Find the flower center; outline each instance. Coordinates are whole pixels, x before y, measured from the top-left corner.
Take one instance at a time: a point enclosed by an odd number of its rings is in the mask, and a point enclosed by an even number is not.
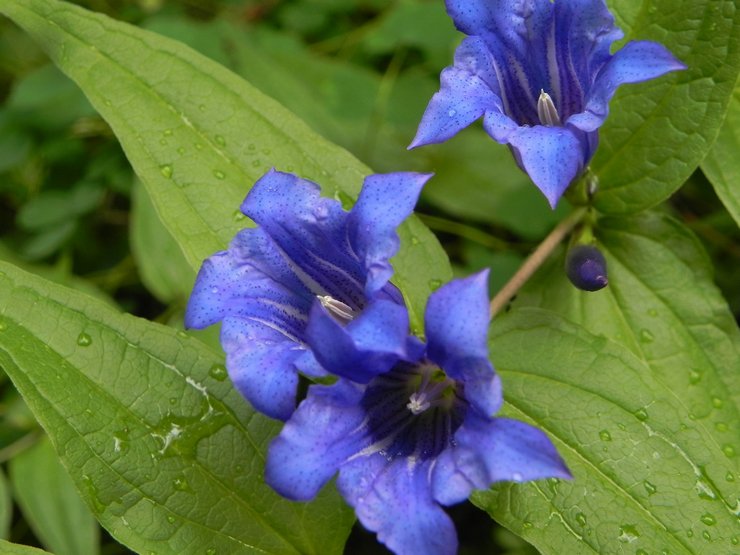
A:
[[[346,324],[353,320],[357,314],[357,312],[345,303],[334,298],[328,295],[323,296],[317,295],[318,298],[324,308],[326,308],[330,315],[341,324]]]
[[[368,386],[361,403],[367,412],[367,423],[373,443],[372,449],[380,452],[390,459],[399,456],[411,456],[423,459],[435,456],[453,443],[454,434],[462,423],[468,404],[464,398],[462,385],[447,377],[441,369],[427,362],[419,364],[399,363],[390,371],[375,378]]]
[[[541,124],[547,126],[560,126],[561,123],[558,112],[550,95],[543,90],[542,89],[537,104],[537,112]]]

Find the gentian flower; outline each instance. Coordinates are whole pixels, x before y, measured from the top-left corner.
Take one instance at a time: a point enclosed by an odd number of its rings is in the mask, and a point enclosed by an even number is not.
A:
[[[222,320],[221,342],[226,354],[226,367],[234,384],[256,409],[273,418],[287,419],[295,408],[298,370],[310,376],[326,375],[321,363],[339,355],[355,364],[355,371],[361,375],[368,365],[390,364],[406,353],[408,340],[408,314],[399,290],[389,282],[393,272],[389,260],[400,247],[395,228],[411,213],[428,174],[398,173],[368,176],[355,206],[347,213],[336,200],[321,197],[319,185],[293,175],[272,170],[256,182],[240,209],[260,227],[239,231],[226,251],[218,252],[203,262],[186,310],[185,323],[187,328],[203,328]],[[328,329],[332,335],[328,344],[321,341]],[[307,346],[313,336],[318,337],[312,350]]]
[[[549,477],[570,478],[570,474],[545,433],[523,422],[493,416],[502,404],[501,382],[489,361],[486,341],[488,324],[487,271],[468,278],[452,281],[430,295],[425,315],[426,346],[418,342],[406,358],[389,369],[379,365],[376,376],[364,384],[343,377],[331,386],[314,385],[269,448],[264,479],[281,495],[294,500],[310,500],[338,470],[338,489],[355,510],[360,521],[396,554],[442,555],[454,553],[458,544],[453,523],[441,507],[465,500],[473,489],[485,488],[499,480],[524,481]]]
[[[460,31],[468,35],[456,51],[453,65],[442,71],[440,91],[433,96],[423,116],[416,136],[409,148],[445,141],[482,116],[485,131],[497,142],[509,145],[517,162],[554,207],[568,186],[586,167],[598,146],[598,130],[608,116],[608,103],[621,84],[645,81],[685,67],[662,44],[646,41],[631,41],[612,56],[609,47],[624,36],[602,0],[446,0],[447,11]]]

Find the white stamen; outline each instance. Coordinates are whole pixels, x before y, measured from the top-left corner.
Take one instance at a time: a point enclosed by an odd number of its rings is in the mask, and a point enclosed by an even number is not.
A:
[[[428,409],[431,405],[424,392],[415,392],[409,397],[409,402],[406,406],[414,415],[418,415]]]
[[[317,295],[318,298],[324,308],[326,308],[331,315],[342,324],[346,324],[353,320],[357,313],[348,305],[328,295],[323,296]]]
[[[537,104],[537,112],[541,124],[547,126],[561,126],[559,115],[550,95],[543,90],[542,89]]]

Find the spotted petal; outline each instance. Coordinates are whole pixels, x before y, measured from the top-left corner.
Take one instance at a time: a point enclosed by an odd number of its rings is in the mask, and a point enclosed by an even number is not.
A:
[[[495,482],[505,480],[518,482],[549,478],[568,478],[572,477],[549,438],[541,430],[522,422],[506,418],[482,419],[471,413],[455,435],[456,445],[440,454],[433,468],[432,474],[433,494],[435,499],[445,505],[457,503],[467,498],[474,489],[485,489]]]
[[[364,448],[368,440],[361,427],[365,415],[359,403],[363,392],[355,384],[341,379],[332,386],[312,385],[306,398],[270,445],[265,468],[265,481],[280,494],[290,499],[306,501],[312,499],[344,462]]]
[[[361,523],[368,529],[376,532],[378,539],[397,555],[454,555],[457,550],[457,537],[453,523],[432,497],[429,481],[429,463],[401,457],[389,462],[380,454],[354,458],[341,468],[338,483],[339,491],[354,508]]]
[[[432,175],[407,172],[371,175],[366,178],[357,201],[348,216],[347,231],[353,251],[360,259],[366,272],[365,295],[370,299],[385,287],[394,272],[389,260],[397,253],[400,244],[396,229],[412,212],[417,201],[422,188]],[[402,304],[401,294],[394,288],[386,291],[398,304]]]

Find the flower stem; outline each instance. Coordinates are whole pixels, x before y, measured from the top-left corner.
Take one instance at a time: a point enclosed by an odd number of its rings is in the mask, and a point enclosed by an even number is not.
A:
[[[559,223],[525,261],[519,269],[497,294],[492,299],[490,305],[490,315],[493,319],[497,313],[507,305],[531,276],[542,264],[563,239],[583,218],[587,212],[587,208],[581,206]]]

